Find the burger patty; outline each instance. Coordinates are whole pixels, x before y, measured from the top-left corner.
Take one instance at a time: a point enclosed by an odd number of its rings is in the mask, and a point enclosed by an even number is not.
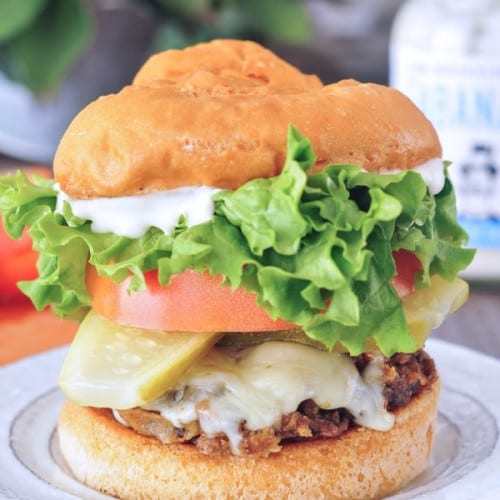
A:
[[[282,417],[281,426],[269,427],[255,431],[250,431],[242,424],[242,439],[240,445],[240,453],[264,456],[278,452],[284,443],[305,440],[327,438],[336,438],[351,428],[357,427],[353,417],[347,409],[323,410],[311,400],[302,401],[296,411]],[[121,420],[138,433],[156,438],[166,444],[177,443],[192,443],[205,455],[224,455],[232,453],[228,438],[222,433],[210,438],[203,433],[197,421],[177,428],[157,412],[138,408],[117,411]],[[388,411],[406,406],[411,398],[432,385],[437,376],[434,362],[428,354],[421,350],[412,354],[397,354],[384,360],[383,370],[384,396]],[[363,354],[352,359],[361,374],[371,360],[370,354]]]

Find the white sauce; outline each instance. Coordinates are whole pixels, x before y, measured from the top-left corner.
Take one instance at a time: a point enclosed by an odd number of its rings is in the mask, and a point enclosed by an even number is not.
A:
[[[123,419],[118,411],[114,409],[112,409],[112,412],[114,419],[122,425],[128,427],[129,427],[128,423]]]
[[[166,191],[138,196],[133,196],[106,198],[95,198],[87,200],[79,200],[71,198],[56,185],[58,191],[57,210],[61,213],[64,201],[69,203],[74,215],[91,221],[92,232],[103,233],[110,232],[120,236],[135,238],[141,237],[151,227],[156,227],[168,234],[172,232],[183,214],[186,218],[186,222],[190,227],[210,220],[213,215],[214,207],[212,196],[221,189],[207,186],[188,186]],[[431,194],[437,194],[442,190],[445,180],[444,172],[441,159],[435,158],[411,170],[419,173],[427,185]],[[380,171],[381,174],[397,174],[400,170]]]
[[[436,195],[444,188],[445,182],[445,175],[442,158],[434,158],[415,168],[413,170],[421,175],[429,190],[432,195]]]
[[[445,182],[445,176],[442,159],[438,158],[434,158],[410,170],[421,175],[431,194],[434,195],[438,194],[443,189]],[[383,170],[379,172],[382,174],[398,174],[403,170],[395,169],[393,170]]]
[[[131,196],[107,198],[97,198],[86,200],[78,200],[70,197],[56,186],[58,190],[57,210],[61,212],[65,201],[70,204],[73,214],[84,219],[90,220],[92,231],[96,233],[102,233],[111,232],[117,235],[133,238],[139,238],[151,227],[156,227],[168,234],[172,232],[178,222],[181,215],[186,216],[186,223],[191,226],[203,223],[211,219],[214,211],[212,196],[221,189],[205,186],[187,186],[167,191],[137,196]]]
[[[180,427],[193,421],[199,420],[201,429],[210,437],[220,433],[226,434],[231,444],[233,453],[237,454],[241,436],[240,426],[243,422],[250,431],[280,424],[282,416],[295,411],[303,400],[312,399],[323,409],[347,408],[354,416],[357,423],[366,427],[383,431],[391,429],[395,417],[385,409],[381,369],[381,359],[376,359],[366,368],[362,378],[350,358],[341,354],[322,351],[295,343],[274,341],[264,343],[238,352],[233,350],[213,348],[202,361],[188,371],[174,389],[154,402],[147,404],[145,408],[157,411],[174,425]]]

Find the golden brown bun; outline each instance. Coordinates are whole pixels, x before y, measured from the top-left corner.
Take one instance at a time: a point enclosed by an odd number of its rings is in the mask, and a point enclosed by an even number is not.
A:
[[[160,80],[175,80],[182,79],[196,71],[209,72],[216,74],[241,78],[247,78],[259,84],[269,84],[280,86],[303,88],[319,88],[323,85],[316,75],[306,75],[271,52],[253,41],[225,40],[215,40],[208,43],[201,43],[182,50],[172,50],[164,51],[150,57],[137,74],[133,81],[133,85],[149,85]]]
[[[409,99],[395,89],[375,84],[363,84],[350,80],[322,87],[275,57],[271,65],[269,52],[256,44],[251,45],[252,66],[263,69],[257,79],[236,57],[238,45],[248,42],[220,41],[185,50],[187,56],[179,74],[168,65],[176,63],[184,52],[160,55],[139,72],[135,84],[124,88],[121,92],[101,98],[87,106],[71,123],[62,139],[54,159],[54,173],[63,190],[74,198],[112,197],[160,191],[187,185],[207,185],[233,189],[253,178],[274,176],[280,172],[285,158],[287,128],[290,123],[312,140],[317,157],[316,171],[328,163],[350,162],[373,171],[412,168],[441,155],[439,140],[431,124]],[[278,77],[283,67],[287,78]],[[232,70],[224,70],[226,61]],[[259,66],[259,56],[266,62]]]
[[[398,490],[424,470],[429,458],[433,439],[439,389],[439,382],[435,381],[431,390],[425,391],[411,401],[409,405],[396,413],[396,423],[389,432],[379,432],[361,428],[349,431],[338,439],[285,445],[280,453],[268,458],[237,457],[233,456],[213,457],[202,455],[191,445],[163,445],[154,439],[141,436],[115,422],[109,411],[81,407],[69,402],[65,404],[60,418],[58,430],[61,449],[68,464],[78,479],[95,489],[126,499],[200,498],[227,499],[325,498],[332,499],[380,498]]]

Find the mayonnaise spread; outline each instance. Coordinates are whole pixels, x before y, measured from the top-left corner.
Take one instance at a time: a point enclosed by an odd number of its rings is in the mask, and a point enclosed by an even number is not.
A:
[[[445,175],[443,165],[443,160],[439,158],[434,158],[410,170],[419,173],[427,186],[429,191],[432,195],[436,195],[443,189],[445,182]],[[401,170],[393,170],[389,171],[384,171],[379,173],[392,174],[401,172]]]
[[[192,226],[208,221],[212,218],[214,210],[212,196],[221,189],[207,186],[187,186],[171,190],[143,195],[106,198],[97,198],[81,200],[71,198],[59,188],[57,204],[57,210],[61,212],[64,202],[68,202],[74,215],[91,221],[92,232],[103,233],[110,232],[120,236],[125,236],[131,238],[138,238],[145,234],[150,227],[157,227],[167,234],[171,233],[178,223],[181,216],[185,217],[187,225]]]
[[[188,226],[193,226],[211,220],[215,208],[211,197],[221,189],[207,186],[188,186],[161,192],[135,196],[131,196],[82,200],[71,198],[56,185],[58,192],[57,210],[61,213],[64,202],[68,202],[74,215],[91,221],[92,232],[103,233],[110,232],[120,236],[139,238],[151,227],[156,227],[168,234],[172,232],[179,221],[180,216],[184,216]],[[443,188],[445,180],[441,159],[435,158],[413,169],[421,175],[426,183],[431,194],[436,194]],[[400,170],[380,171],[381,174],[397,174]]]

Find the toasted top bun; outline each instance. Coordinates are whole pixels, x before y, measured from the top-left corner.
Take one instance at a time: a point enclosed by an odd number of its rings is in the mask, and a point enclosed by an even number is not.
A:
[[[200,454],[194,446],[187,444],[165,445],[153,438],[142,436],[116,422],[109,410],[80,407],[70,402],[66,402],[59,420],[58,433],[61,450],[66,461],[77,478],[91,487],[123,499],[197,498],[230,499],[252,498],[259,499],[293,498],[363,499],[384,497],[397,491],[423,471],[428,463],[433,440],[439,390],[439,379],[431,387],[412,399],[407,406],[395,412],[396,418],[395,424],[387,433],[360,427],[349,431],[338,438],[292,443],[285,445],[279,453],[266,458],[246,456],[207,456]]]
[[[292,124],[311,140],[317,157],[316,171],[331,163],[355,163],[370,171],[413,168],[441,155],[440,143],[432,125],[411,101],[395,89],[348,80],[323,87],[316,78],[302,74],[257,44],[233,41],[216,41],[181,51],[167,52],[154,57],[140,70],[133,84],[117,94],[102,97],[88,106],[73,120],[62,139],[54,159],[54,174],[63,191],[75,198],[83,199],[143,194],[185,186],[204,185],[233,189],[254,178],[275,176],[281,171],[285,157],[288,125]]]
[[[134,85],[149,85],[157,81],[182,79],[196,71],[213,73],[218,75],[250,79],[261,85],[290,86],[305,89],[321,88],[322,84],[317,76],[302,74],[299,70],[278,57],[269,50],[252,41],[226,40],[215,40],[208,43],[201,43],[182,50],[168,50],[152,56],[138,72],[133,82]]]

